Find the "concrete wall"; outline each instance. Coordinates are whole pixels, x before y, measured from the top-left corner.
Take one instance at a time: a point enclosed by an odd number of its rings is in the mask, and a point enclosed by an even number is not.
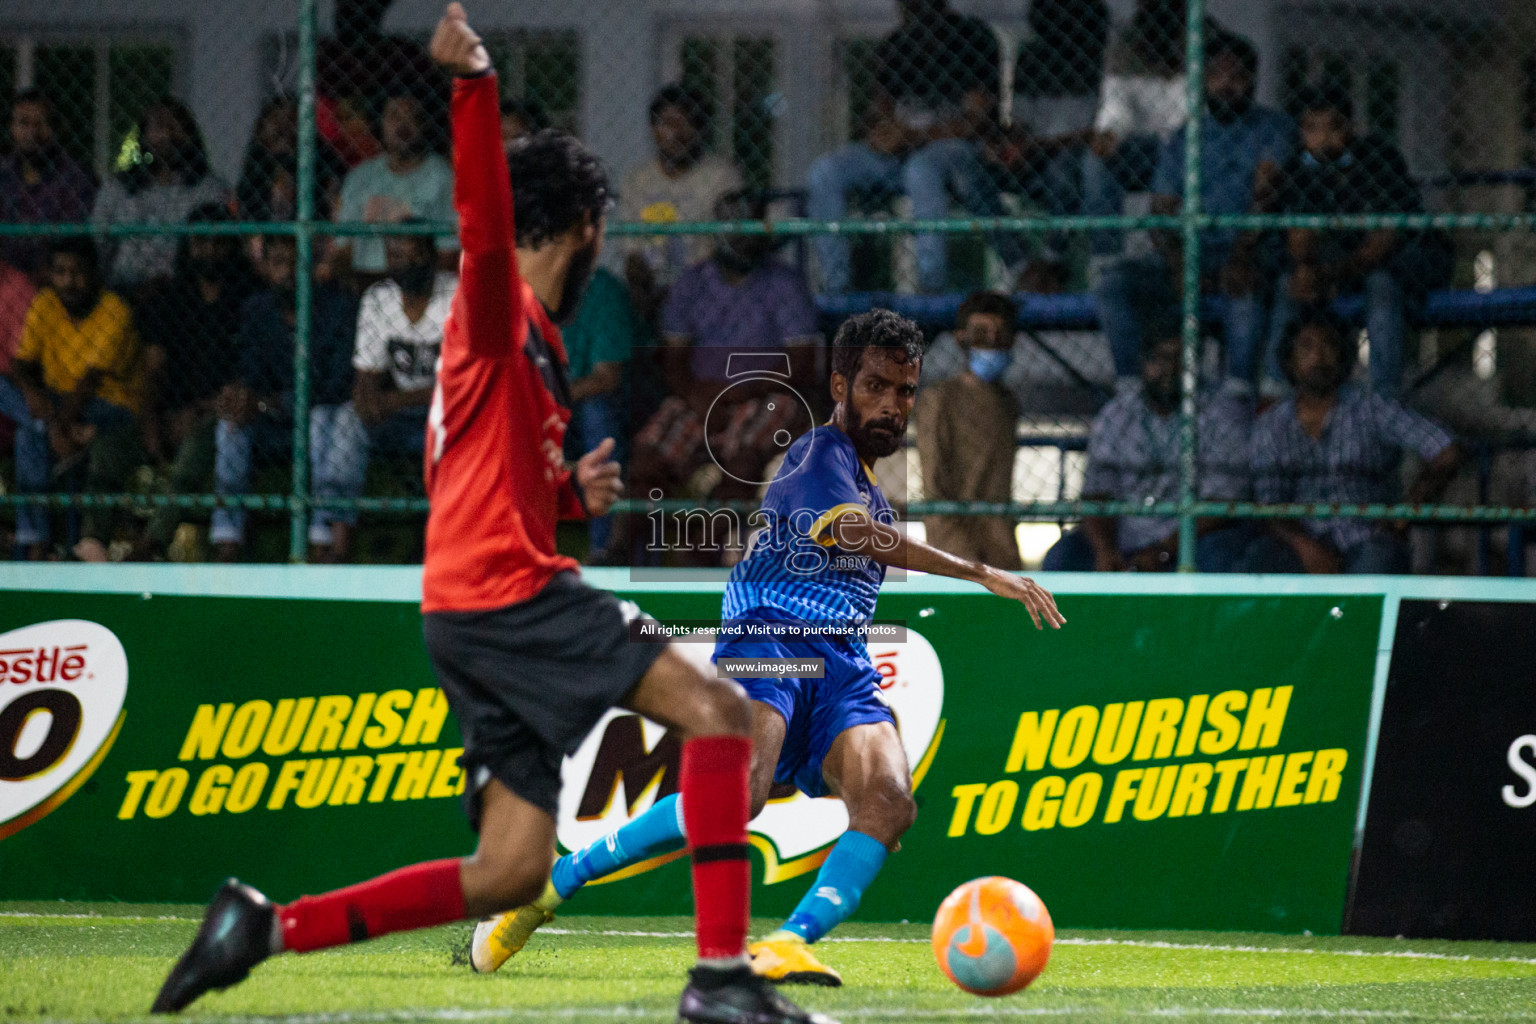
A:
[[[619,174],[649,154],[645,110],[649,95],[670,71],[666,44],[686,34],[713,30],[772,35],[779,41],[779,85],[782,96],[776,173],[782,182],[799,183],[814,156],[837,141],[843,122],[836,93],[835,40],[856,35],[877,35],[894,25],[894,5],[888,0],[521,0],[517,3],[471,3],[475,23],[489,30],[511,28],[578,29],[582,40],[582,131]],[[205,128],[215,166],[226,178],[235,176],[261,98],[270,88],[263,62],[264,42],[296,25],[297,0],[111,0],[8,0],[0,6],[0,39],[35,30],[120,33],[141,30],[171,34],[184,41],[180,86]],[[1383,9],[1383,1],[1319,5],[1285,0],[1210,0],[1210,12],[1225,25],[1254,39],[1264,54],[1261,93],[1268,99],[1277,93],[1279,56],[1283,45],[1340,31],[1339,26],[1360,25],[1349,45],[1365,45],[1372,38],[1366,22],[1351,19],[1351,9]],[[1417,166],[1432,162],[1440,115],[1447,105],[1446,60],[1434,44],[1426,41],[1406,64],[1405,95],[1414,111],[1403,118]],[[1439,13],[1466,22],[1498,16],[1498,0],[1391,0],[1396,10]],[[441,0],[397,0],[385,24],[390,32],[426,33],[441,11]],[[1005,26],[1022,27],[1029,0],[956,0],[956,6]],[[1135,0],[1109,0],[1118,18],[1128,17]],[[322,0],[321,33],[329,32],[332,4]]]

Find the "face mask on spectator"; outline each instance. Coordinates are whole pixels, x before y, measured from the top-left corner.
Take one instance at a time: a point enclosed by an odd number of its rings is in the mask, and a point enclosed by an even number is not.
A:
[[[435,267],[431,262],[405,264],[391,269],[390,276],[406,294],[421,295],[430,292],[434,281]]]
[[[998,380],[1011,364],[1011,351],[1004,349],[972,349],[968,356],[968,365],[970,372],[987,383],[992,383]]]

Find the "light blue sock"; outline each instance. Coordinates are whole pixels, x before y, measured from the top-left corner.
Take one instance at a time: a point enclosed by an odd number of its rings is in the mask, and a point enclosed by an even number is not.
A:
[[[560,857],[552,870],[552,882],[561,898],[568,899],[585,884],[628,866],[682,847],[685,843],[680,796],[673,795],[657,801],[646,813],[580,851]]]
[[[813,943],[854,913],[866,889],[873,881],[886,859],[888,852],[884,844],[865,834],[850,830],[842,835],[821,868],[812,891],[803,898],[782,929],[800,936],[808,943]]]

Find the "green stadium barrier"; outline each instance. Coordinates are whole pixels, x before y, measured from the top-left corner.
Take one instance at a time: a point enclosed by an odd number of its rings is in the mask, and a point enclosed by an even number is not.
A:
[[[871,642],[918,778],[919,819],[860,909],[868,920],[925,920],[954,884],[992,872],[1027,880],[1064,926],[1339,932],[1399,595],[1466,592],[1468,580],[1055,577],[1068,628],[1037,634],[1021,609],[967,586],[922,578],[887,587],[880,619],[908,626],[905,643]],[[340,885],[413,860],[466,852],[474,845],[459,808],[458,733],[430,673],[420,637],[419,572],[408,569],[0,566],[0,899],[202,901],[228,873],[250,880],[280,900]],[[567,764],[559,836],[564,845],[583,844],[670,788],[678,747],[657,728],[620,713],[603,722]],[[779,915],[795,904],[845,822],[840,803],[796,798],[774,803],[754,825],[756,912]],[[657,862],[628,879],[592,887],[570,909],[595,913],[687,913],[686,864]],[[666,622],[718,621],[719,584],[634,582],[621,570],[589,574]],[[1536,599],[1536,587],[1480,583],[1479,593]],[[708,644],[684,645],[695,657],[708,657]]]

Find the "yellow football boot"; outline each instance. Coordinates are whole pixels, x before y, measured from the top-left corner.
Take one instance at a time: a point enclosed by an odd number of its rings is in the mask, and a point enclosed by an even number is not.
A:
[[[760,976],[776,984],[795,984],[842,987],[842,979],[838,973],[820,962],[803,939],[791,933],[776,932],[760,941],[749,945],[748,950],[753,971]]]
[[[534,931],[555,919],[554,909],[562,902],[551,882],[537,901],[495,918],[489,918],[478,923],[474,929],[470,954],[471,965],[477,973],[493,973],[525,946]]]

